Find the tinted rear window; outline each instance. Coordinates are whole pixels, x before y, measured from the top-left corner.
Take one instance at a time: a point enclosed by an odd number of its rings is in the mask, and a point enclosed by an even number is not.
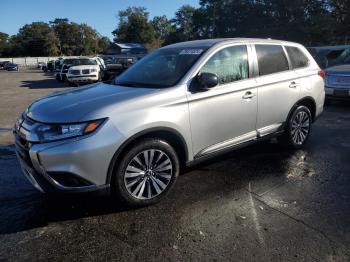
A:
[[[278,45],[255,45],[256,49],[258,61],[259,69],[259,75],[261,76],[280,72],[284,71],[289,70],[289,68],[288,61],[286,57],[283,49],[282,46]]]
[[[308,66],[309,62],[308,58],[305,55],[300,49],[296,47],[287,46],[284,48],[286,48],[288,55],[290,59],[291,64],[293,68],[294,69],[306,67]]]

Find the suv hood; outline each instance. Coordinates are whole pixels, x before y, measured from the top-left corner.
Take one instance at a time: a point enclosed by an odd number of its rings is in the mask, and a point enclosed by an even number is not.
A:
[[[45,123],[72,123],[87,120],[94,120],[92,119],[84,119],[85,116],[92,112],[102,111],[106,108],[117,103],[128,102],[135,98],[147,95],[158,91],[158,89],[134,88],[107,84],[100,83],[96,84],[90,85],[87,86],[53,94],[36,101],[27,109],[27,116],[37,121]],[[108,117],[108,115],[101,116],[98,116],[94,119]]]

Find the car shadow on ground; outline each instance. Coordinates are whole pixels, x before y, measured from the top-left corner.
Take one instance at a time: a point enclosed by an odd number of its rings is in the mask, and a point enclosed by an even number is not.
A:
[[[346,109],[350,108],[350,99],[346,100],[332,100],[328,101],[328,104],[326,105],[325,106],[326,109],[342,109],[346,110]]]
[[[25,80],[21,83],[20,87],[23,87],[31,89],[39,89],[58,88],[69,87],[67,83],[58,82],[55,78],[55,76],[53,73],[45,72],[47,73],[42,72],[46,77],[46,79],[38,80]]]
[[[188,184],[195,183],[199,175],[202,184],[209,184],[204,193],[196,194],[196,202],[205,201],[218,194],[231,194],[233,190],[239,190],[247,186],[249,182],[256,181],[253,183],[258,184],[260,179],[266,179],[268,175],[274,176],[282,176],[278,180],[283,178],[286,166],[285,164],[294,152],[287,150],[279,145],[274,143],[263,142],[253,146],[235,151],[212,159],[208,161],[204,162],[182,172],[174,189],[169,195],[153,208],[162,210],[166,213],[173,212],[174,207],[168,202],[178,202],[177,208],[183,207],[188,204],[185,198],[187,193],[192,189],[180,185],[183,183]],[[25,177],[20,174],[20,179],[26,183],[25,187],[14,188],[13,186],[5,187],[2,191],[0,199],[0,214],[0,220],[3,221],[0,225],[0,234],[6,234],[18,232],[34,228],[45,226],[52,222],[64,221],[97,216],[128,211],[135,212],[140,208],[127,206],[115,198],[101,195],[97,193],[44,195],[38,192],[30,185],[25,181]],[[15,155],[7,148],[5,154],[9,157]],[[225,168],[233,170],[235,172],[225,172]],[[7,195],[13,195],[16,197],[7,197]],[[216,173],[218,170],[217,174],[210,175],[211,172]],[[180,182],[184,179],[189,182]],[[8,189],[8,193],[3,191]],[[273,173],[270,169],[274,169]]]

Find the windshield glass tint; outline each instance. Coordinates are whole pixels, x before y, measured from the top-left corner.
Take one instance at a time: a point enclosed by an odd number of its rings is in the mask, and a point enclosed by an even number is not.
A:
[[[73,64],[74,66],[83,65],[95,65],[98,63],[94,60],[90,59],[75,59],[77,60],[73,60]]]
[[[205,49],[203,48],[168,48],[158,50],[145,57],[138,62],[123,73],[117,77],[115,84],[124,85],[146,87],[152,87],[156,88],[169,87],[175,85],[187,72],[202,54],[204,53]]]

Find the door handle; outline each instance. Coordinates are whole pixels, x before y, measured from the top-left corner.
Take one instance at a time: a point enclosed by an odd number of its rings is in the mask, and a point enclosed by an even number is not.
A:
[[[250,91],[248,91],[241,97],[246,100],[251,99],[256,95],[254,94]]]
[[[300,84],[294,81],[290,83],[289,88],[297,88]]]

